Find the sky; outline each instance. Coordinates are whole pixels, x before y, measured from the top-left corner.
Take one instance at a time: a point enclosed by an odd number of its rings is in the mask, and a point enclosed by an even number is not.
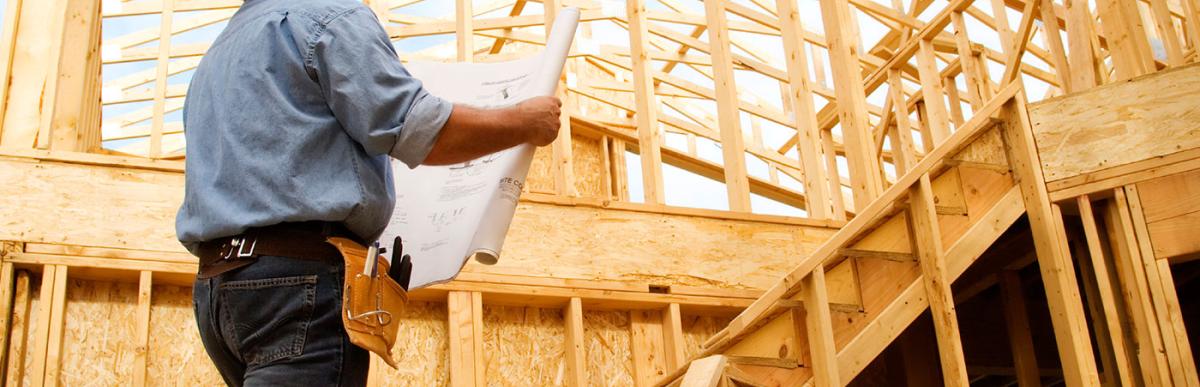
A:
[[[727,209],[725,184],[664,164],[665,195],[667,204],[688,207]],[[783,111],[778,81],[753,72],[737,71],[735,77],[737,87],[743,98]],[[733,31],[731,37],[744,40],[754,46],[732,48],[735,53],[752,57],[756,55],[771,63],[783,63],[781,38]],[[577,39],[576,48],[608,45],[628,47],[628,35],[624,28],[610,21],[590,22],[592,40]],[[105,18],[101,31],[106,40],[141,30],[157,28],[160,19],[158,15]],[[395,14],[435,17],[453,15],[454,2],[450,0],[428,0],[413,5],[393,10]],[[454,38],[453,34],[403,39],[395,42],[396,49],[402,53],[412,53],[449,42],[448,49],[452,54]],[[140,72],[153,71],[155,61],[103,65],[103,81],[110,82]],[[795,130],[760,119],[763,142],[766,148],[777,149]],[[226,24],[222,22],[172,37],[172,45],[212,41]],[[855,12],[864,46],[870,46],[889,29],[861,12]],[[756,196],[752,198],[752,210],[757,213],[803,216],[805,211]],[[823,31],[817,0],[797,0],[803,24],[809,31]],[[637,154],[627,153],[628,177],[631,201],[642,201],[640,162]],[[994,48],[1000,45],[995,32],[968,16],[968,31],[972,40]],[[103,112],[106,119],[127,113],[151,108],[152,101],[105,105]],[[648,0],[647,7],[652,10],[669,10],[665,4],[679,4],[698,14],[703,14],[703,2],[691,0]],[[702,139],[697,144],[700,157],[718,164],[722,163],[720,144]],[[712,80],[681,65],[672,75],[711,88]],[[766,163],[753,156],[747,156],[748,174],[766,179],[768,175]],[[624,3],[618,0],[600,0],[606,13],[624,15]],[[686,137],[669,133],[664,138],[665,146],[686,150]],[[1032,99],[1039,99],[1047,86],[1036,81],[1026,81]],[[192,75],[189,71],[171,76],[168,80],[169,85],[185,85]],[[933,6],[918,18],[926,21],[946,4],[946,0],[935,0]],[[881,107],[886,96],[886,86],[867,97],[871,103]],[[657,25],[685,34],[691,33],[691,26],[657,22]],[[746,141],[751,141],[749,113],[742,112],[741,122]],[[195,11],[175,13],[176,21],[214,12],[231,11]],[[139,140],[106,141],[106,147],[115,149],[136,144]],[[798,191],[802,190],[801,183],[784,177],[781,184]],[[541,14],[541,4],[531,3],[523,14]],[[1011,25],[1019,22],[1021,14],[1010,9],[1008,18]],[[181,117],[180,111],[166,115],[166,122],[179,122]],[[104,9],[112,10],[120,0],[103,0]],[[661,114],[683,117],[679,112],[663,107]],[[480,18],[504,16],[507,12],[505,8]],[[814,96],[814,104],[818,110],[828,102]],[[825,63],[824,79],[832,79],[831,67]],[[846,176],[845,159],[839,157],[838,168]],[[728,14],[731,22],[747,21],[738,15]],[[1033,59],[1031,65],[1045,69],[1050,66]],[[996,76],[1004,70],[994,63],[991,73]],[[151,41],[136,48],[157,47],[157,41]],[[729,0],[754,8],[748,0]],[[112,88],[105,88],[106,98],[114,95]],[[484,6],[487,1],[475,0],[475,7]],[[0,10],[6,9],[7,0],[0,0]],[[793,149],[786,157],[797,158]],[[840,128],[834,128],[835,134],[840,136]],[[912,0],[902,0],[907,7]],[[986,14],[991,14],[990,9],[981,9]]]

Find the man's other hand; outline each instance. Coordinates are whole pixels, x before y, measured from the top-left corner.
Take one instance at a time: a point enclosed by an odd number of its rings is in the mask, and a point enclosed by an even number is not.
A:
[[[518,123],[528,131],[528,138],[527,142],[536,146],[544,146],[550,144],[556,139],[560,128],[560,115],[561,101],[555,97],[534,97],[518,104],[512,108],[513,122]]]

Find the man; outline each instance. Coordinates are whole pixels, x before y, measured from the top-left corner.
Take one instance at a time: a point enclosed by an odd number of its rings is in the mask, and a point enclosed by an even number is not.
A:
[[[208,51],[191,80],[184,116],[188,149],[185,198],[177,216],[177,236],[201,261],[194,288],[194,306],[202,344],[229,385],[364,385],[367,377],[368,352],[349,343],[340,319],[343,266],[340,254],[323,241],[330,236],[348,237],[365,244],[379,237],[394,208],[389,155],[410,166],[456,164],[523,143],[545,146],[557,137],[560,101],[552,97],[534,98],[509,109],[483,110],[450,103],[427,93],[403,68],[386,33],[371,10],[355,0],[246,0]]]

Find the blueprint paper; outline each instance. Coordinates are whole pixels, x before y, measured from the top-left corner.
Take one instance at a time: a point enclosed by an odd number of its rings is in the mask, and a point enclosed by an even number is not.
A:
[[[497,262],[533,157],[534,147],[526,143],[518,146],[465,163],[448,166],[420,166],[412,170],[397,160],[391,160],[397,202],[392,218],[380,239],[382,246],[390,248],[394,236],[402,236],[404,252],[412,257],[413,265],[410,290],[452,280],[472,256],[483,265]],[[405,66],[413,76],[421,80],[429,93],[450,101],[482,108],[508,107],[532,97],[554,95],[580,18],[578,9],[568,7],[560,12],[548,38],[545,51],[529,58],[499,63],[456,63],[410,62]]]

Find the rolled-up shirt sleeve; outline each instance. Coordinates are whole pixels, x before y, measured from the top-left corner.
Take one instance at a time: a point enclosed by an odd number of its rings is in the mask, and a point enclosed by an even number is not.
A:
[[[347,12],[328,22],[324,31],[310,43],[308,65],[322,87],[330,109],[349,135],[362,145],[368,154],[388,154],[413,168],[421,164],[430,152],[453,108],[453,104],[427,92],[420,81],[412,77],[400,62],[388,36],[373,13],[363,6]]]

